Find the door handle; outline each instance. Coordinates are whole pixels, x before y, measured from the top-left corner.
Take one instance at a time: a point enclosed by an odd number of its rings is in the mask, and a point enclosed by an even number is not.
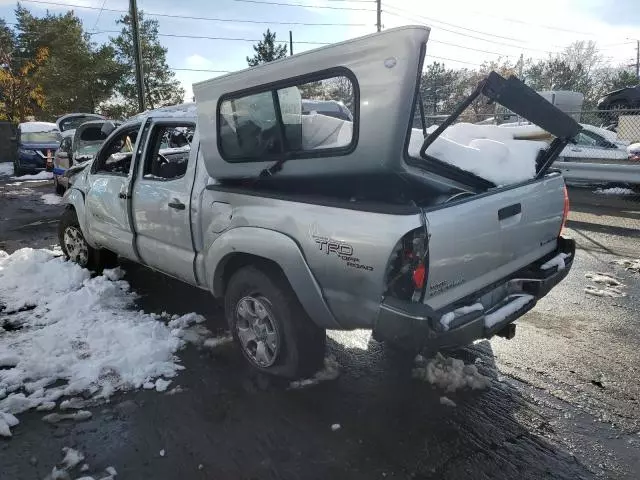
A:
[[[501,221],[514,216],[520,214],[522,210],[521,203],[516,203],[518,204],[511,205],[498,210],[498,215],[499,221]]]
[[[120,192],[119,194],[119,198],[122,199],[130,199],[131,197],[131,195],[129,195],[125,192]]]
[[[582,149],[580,148],[572,148],[570,149],[574,152],[582,152]]]
[[[185,204],[184,204],[177,200],[174,201],[167,204],[171,208],[178,210],[185,210]]]

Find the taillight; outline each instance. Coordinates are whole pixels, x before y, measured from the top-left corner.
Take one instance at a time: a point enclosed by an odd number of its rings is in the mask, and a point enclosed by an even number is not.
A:
[[[424,228],[420,228],[406,234],[395,247],[388,265],[386,275],[387,287],[386,294],[405,300],[420,301],[424,294],[428,276],[428,255],[427,242]]]
[[[570,204],[567,186],[565,184],[564,189],[564,200],[563,217],[561,226],[559,234],[559,236],[561,235],[565,227],[566,222],[569,214],[570,208]]]
[[[424,288],[426,281],[426,268],[424,263],[420,263],[414,270],[412,276],[413,281],[415,289],[420,290]]]

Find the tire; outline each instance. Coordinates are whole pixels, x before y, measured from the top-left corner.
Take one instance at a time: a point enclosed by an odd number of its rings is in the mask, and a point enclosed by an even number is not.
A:
[[[608,108],[608,110],[612,111],[623,110],[629,109],[630,107],[628,102],[624,100],[618,100],[611,102],[611,103]]]
[[[59,222],[58,233],[59,243],[66,258],[76,263],[82,267],[101,273],[103,269],[117,266],[117,256],[113,253],[107,250],[101,249],[95,249],[88,244],[85,239],[81,229],[74,209],[68,207],[63,214]]]
[[[64,195],[66,188],[62,185],[60,184],[56,175],[54,175],[54,181],[55,193],[60,196]]]
[[[290,379],[294,379],[311,376],[323,366],[326,340],[325,331],[313,323],[303,308],[285,277],[279,270],[273,267],[246,266],[240,269],[231,277],[225,292],[225,313],[229,327],[245,358],[253,368],[264,373]]]

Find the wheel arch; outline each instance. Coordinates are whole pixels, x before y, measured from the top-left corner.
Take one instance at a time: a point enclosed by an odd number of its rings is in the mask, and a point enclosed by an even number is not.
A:
[[[75,211],[77,219],[83,234],[88,244],[94,248],[98,248],[95,243],[87,226],[86,216],[85,201],[84,193],[76,188],[69,188],[63,199],[67,204],[66,209],[72,209]]]
[[[210,290],[216,298],[222,298],[225,294],[226,285],[233,274],[241,268],[248,265],[254,265],[264,269],[274,268],[283,274],[303,307],[315,324],[324,328],[341,328],[323,297],[321,289],[309,267],[299,247],[293,239],[281,233],[266,229],[253,227],[240,227],[231,230],[217,238],[209,248],[206,257],[205,266]]]

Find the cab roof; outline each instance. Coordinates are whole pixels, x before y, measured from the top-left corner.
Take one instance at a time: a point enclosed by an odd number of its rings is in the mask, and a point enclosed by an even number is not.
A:
[[[161,107],[157,109],[145,111],[135,115],[126,120],[123,124],[125,126],[130,124],[141,123],[145,121],[149,118],[170,118],[183,119],[195,121],[197,117],[196,104],[192,102],[169,106]]]

